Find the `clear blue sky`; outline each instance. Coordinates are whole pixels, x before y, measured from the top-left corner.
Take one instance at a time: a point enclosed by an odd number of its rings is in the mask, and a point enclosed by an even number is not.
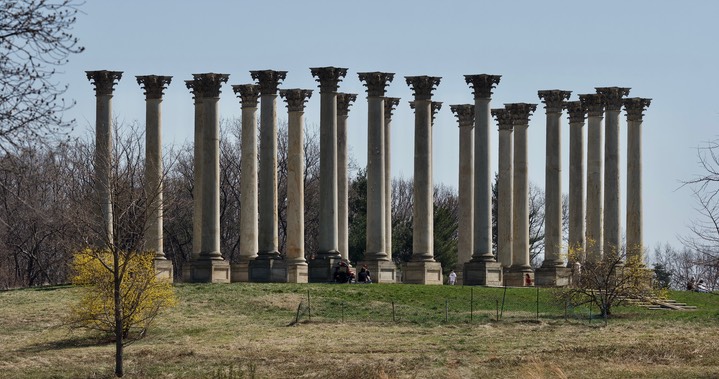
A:
[[[349,116],[351,152],[360,166],[366,165],[366,94],[356,72],[383,71],[397,73],[387,95],[403,98],[393,120],[392,175],[410,177],[413,171],[413,114],[407,104],[412,95],[403,77],[407,75],[427,75],[443,77],[433,99],[445,103],[434,125],[434,181],[456,186],[458,178],[458,127],[448,105],[474,102],[462,75],[483,73],[503,75],[492,101],[493,108],[509,102],[538,102],[537,89],[573,90],[572,100],[582,93],[593,93],[596,86],[632,87],[630,95],[654,99],[645,116],[643,137],[645,244],[650,248],[665,241],[678,245],[676,236],[687,233],[686,225],[696,214],[690,191],[679,184],[699,172],[695,148],[704,141],[717,138],[719,111],[717,98],[719,57],[717,49],[719,2],[711,1],[543,1],[334,1],[202,1],[92,0],[84,5],[74,31],[87,51],[72,58],[58,79],[71,85],[67,95],[78,103],[66,116],[77,120],[82,130],[91,129],[94,122],[94,92],[83,71],[104,69],[125,71],[115,92],[113,112],[123,120],[144,122],[144,97],[133,76],[150,74],[174,76],[163,103],[163,144],[180,144],[190,140],[193,128],[193,99],[183,83],[194,73],[217,72],[230,74],[230,80],[223,90],[220,106],[222,117],[238,117],[241,108],[229,85],[251,82],[249,70],[270,69],[289,71],[283,88],[307,88],[316,90],[305,111],[308,127],[319,127],[319,95],[308,67],[333,66],[350,68],[339,91],[360,94]],[[529,124],[530,181],[544,187],[545,117],[541,104]],[[622,113],[621,124],[622,213],[626,196],[626,118]],[[563,187],[568,192],[568,131],[566,117],[563,121]],[[497,133],[493,133],[493,167],[496,172]],[[285,104],[280,102],[279,117],[285,118]]]

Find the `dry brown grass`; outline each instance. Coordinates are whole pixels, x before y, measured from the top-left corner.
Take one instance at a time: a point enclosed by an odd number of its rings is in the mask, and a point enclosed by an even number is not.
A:
[[[237,299],[220,304],[202,300],[187,300],[174,310],[160,317],[160,323],[149,336],[126,349],[126,370],[130,378],[211,378],[217,371],[254,365],[260,378],[540,378],[696,378],[719,377],[719,329],[716,324],[696,324],[667,321],[609,323],[608,328],[579,322],[543,321],[537,323],[505,322],[468,325],[425,325],[382,323],[303,322],[291,327],[286,326],[301,296],[297,294],[266,294],[247,302]],[[63,312],[77,297],[77,290],[65,288],[54,291],[15,291],[0,293],[0,377],[15,378],[59,377],[76,378],[111,377],[113,346],[100,344],[85,332],[72,332],[61,325]],[[283,313],[269,312],[273,308],[285,309]]]

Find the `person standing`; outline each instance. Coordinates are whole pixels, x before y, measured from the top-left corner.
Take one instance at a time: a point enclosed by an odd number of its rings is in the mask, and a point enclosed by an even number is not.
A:
[[[451,270],[450,275],[449,273],[448,279],[449,285],[455,285],[457,277],[457,275],[454,270]]]

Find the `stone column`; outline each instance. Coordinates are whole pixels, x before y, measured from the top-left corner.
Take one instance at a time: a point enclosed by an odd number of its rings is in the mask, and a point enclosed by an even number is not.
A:
[[[202,177],[200,182],[202,197],[195,201],[201,201],[201,240],[199,257],[190,264],[189,282],[200,282],[225,283],[230,282],[230,264],[223,259],[220,250],[220,199],[219,184],[220,180],[219,165],[219,101],[220,89],[223,83],[227,82],[229,74],[205,73],[203,74],[194,74],[194,89],[202,99],[203,114],[202,127],[203,131],[201,144],[203,153],[202,166]]]
[[[568,241],[570,254],[569,258],[568,267],[573,267],[573,262],[578,261],[583,263],[586,257],[585,232],[585,197],[586,189],[585,184],[584,145],[584,127],[587,110],[581,101],[566,102],[566,107],[569,117],[570,136],[569,151],[569,162],[570,166],[569,179],[569,232]]]
[[[473,253],[473,213],[474,209],[473,205],[474,197],[473,185],[474,163],[474,137],[473,133],[474,121],[474,104],[463,104],[461,105],[451,105],[450,108],[457,118],[459,125],[459,146],[458,199],[459,203],[458,208],[458,240],[457,244],[458,254],[458,261],[455,269],[457,273],[462,273],[464,264],[470,261]]]
[[[588,128],[587,137],[587,166],[586,219],[586,258],[590,260],[599,260],[602,254],[603,200],[603,134],[602,123],[604,111],[604,106],[601,95],[595,94],[579,95],[582,105],[587,109],[588,117],[587,124]]]
[[[256,258],[250,262],[249,269],[250,281],[257,282],[277,281],[276,278],[284,278],[286,282],[286,265],[281,261],[278,238],[277,159],[278,130],[277,121],[277,96],[278,86],[286,78],[286,71],[261,70],[257,71],[250,71],[252,78],[258,82],[260,94],[260,121],[259,164],[258,177],[259,183],[258,214],[258,253]]]
[[[95,87],[96,97],[96,144],[94,160],[95,171],[94,183],[97,200],[100,209],[99,220],[102,227],[97,237],[98,247],[108,247],[114,244],[111,180],[112,156],[112,99],[114,87],[122,76],[122,72],[101,70],[102,71],[86,71],[87,77]]]
[[[524,286],[527,273],[533,280],[533,273],[531,265],[529,250],[529,226],[528,147],[527,132],[530,116],[536,109],[536,104],[516,103],[505,105],[511,115],[514,133],[513,198],[513,232],[512,265],[505,275],[505,284],[511,286]]]
[[[241,144],[241,161],[240,204],[241,202],[239,261],[232,264],[232,282],[250,282],[249,269],[249,262],[257,258],[258,248],[258,160],[257,137],[257,109],[260,92],[260,86],[255,84],[232,85],[233,92],[241,99],[242,117]]]
[[[622,239],[621,232],[620,191],[619,122],[623,98],[629,94],[629,88],[611,87],[596,88],[597,93],[602,96],[605,107],[605,149],[604,198],[603,241],[603,253],[618,254],[620,253]]]
[[[287,251],[286,255],[287,273],[286,281],[293,283],[308,283],[308,267],[305,259],[304,238],[304,126],[304,114],[305,102],[311,97],[312,91],[301,89],[280,90],[280,94],[287,103],[288,113],[288,142],[287,203]]]
[[[196,260],[199,256],[201,248],[201,229],[202,205],[200,200],[202,197],[202,160],[204,155],[202,150],[203,130],[203,106],[201,94],[199,87],[200,82],[195,80],[186,80],[185,83],[187,88],[192,92],[194,101],[194,132],[193,165],[193,232],[191,261]],[[187,282],[191,281],[191,272],[189,264],[183,267],[183,280]]]
[[[432,170],[432,120],[433,116],[431,99],[433,90],[440,82],[440,77],[418,76],[406,77],[406,83],[414,90],[415,120],[414,180],[413,195],[414,199],[413,214],[413,250],[411,261],[402,265],[403,283],[422,284],[442,284],[443,280],[441,264],[434,261],[433,250],[433,193]]]
[[[492,247],[492,197],[491,186],[492,182],[490,133],[491,115],[490,106],[492,91],[500,81],[501,76],[495,75],[481,74],[477,75],[465,75],[465,80],[473,89],[475,108],[474,147],[474,210],[473,253],[471,261],[464,266],[463,278],[464,284],[475,285],[501,285],[503,273],[500,265],[495,259]]]
[[[162,76],[151,75],[136,77],[138,84],[144,88],[146,97],[146,139],[145,162],[145,191],[148,198],[148,218],[145,234],[146,246],[145,251],[155,251],[155,269],[158,276],[169,280],[173,280],[173,268],[172,263],[166,259],[163,249],[163,183],[161,121],[161,106],[163,91],[171,81],[172,76]]]
[[[498,165],[497,185],[496,189],[497,195],[497,259],[506,270],[512,266],[513,217],[513,143],[512,139],[513,133],[513,127],[511,115],[506,108],[491,109],[492,115],[496,118],[499,130]]]
[[[374,72],[358,73],[359,78],[367,88],[368,98],[368,139],[367,162],[367,212],[366,247],[363,260],[358,262],[358,266],[366,266],[374,276],[373,280],[382,283],[396,283],[396,267],[388,258],[386,251],[386,213],[385,152],[384,101],[385,89],[394,78],[394,73]]]
[[[627,260],[635,260],[640,263],[644,263],[643,230],[642,176],[642,142],[641,133],[644,110],[651,105],[651,99],[643,98],[628,98],[623,101],[627,117],[627,230],[626,234],[627,252]]]
[[[545,148],[546,152],[545,175],[545,249],[544,260],[541,268],[537,269],[535,276],[537,286],[564,286],[569,284],[570,272],[567,268],[561,253],[562,249],[562,220],[561,139],[561,117],[565,102],[571,96],[571,91],[555,90],[543,90],[538,92],[539,98],[545,103],[546,115],[546,143]]]
[[[384,114],[385,118],[384,122],[385,154],[385,166],[384,170],[385,176],[385,226],[386,230],[385,235],[385,248],[389,262],[393,262],[392,253],[392,186],[391,163],[391,125],[392,113],[398,104],[401,98],[385,97],[384,104],[385,109]]]
[[[320,185],[319,250],[314,259],[309,262],[309,282],[325,282],[333,280],[333,270],[335,265],[341,258],[338,248],[338,202],[337,179],[337,92],[340,81],[345,77],[347,72],[347,68],[326,67],[310,68],[312,74],[320,84]]]
[[[338,170],[337,174],[338,184],[338,235],[339,249],[342,259],[348,261],[349,257],[348,253],[349,249],[348,236],[348,187],[349,183],[348,174],[347,124],[349,108],[356,99],[356,94],[337,93],[337,162]]]

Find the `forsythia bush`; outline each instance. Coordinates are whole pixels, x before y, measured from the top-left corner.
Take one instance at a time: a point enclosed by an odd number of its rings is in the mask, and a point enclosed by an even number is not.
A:
[[[156,278],[154,266],[154,253],[119,253],[119,271],[123,333],[123,338],[141,338],[159,312],[165,308],[175,306],[177,302],[170,280]],[[70,311],[70,321],[72,325],[97,330],[113,338],[115,332],[113,255],[110,251],[86,250],[74,254],[73,267],[75,275],[72,279],[73,284],[86,286],[83,297]]]

